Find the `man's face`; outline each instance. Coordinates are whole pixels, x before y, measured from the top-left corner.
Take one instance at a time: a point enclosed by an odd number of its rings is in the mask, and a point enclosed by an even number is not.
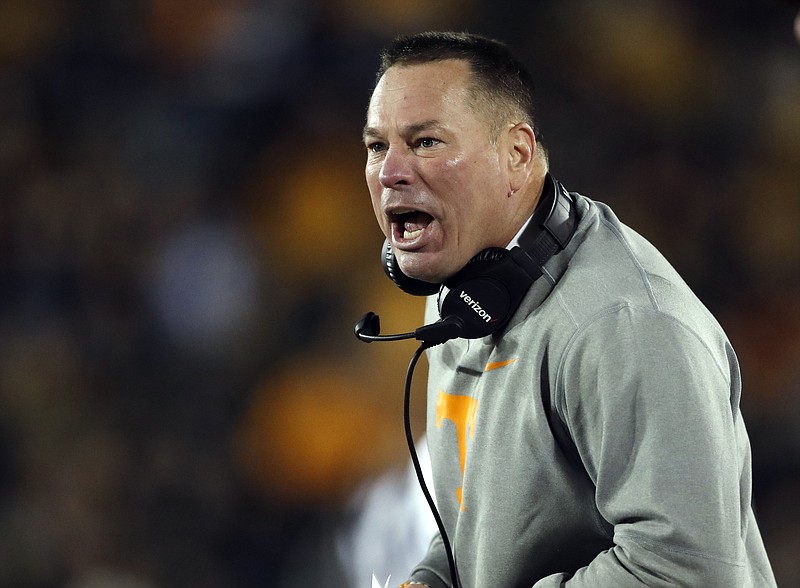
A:
[[[507,198],[509,184],[503,137],[492,143],[487,117],[476,110],[469,89],[469,66],[463,61],[447,60],[430,63],[389,68],[376,86],[369,105],[364,140],[367,148],[366,177],[374,211],[380,227],[391,243],[400,267],[405,274],[418,279],[438,283],[456,273],[479,251],[490,246],[506,246],[515,232],[509,225]]]

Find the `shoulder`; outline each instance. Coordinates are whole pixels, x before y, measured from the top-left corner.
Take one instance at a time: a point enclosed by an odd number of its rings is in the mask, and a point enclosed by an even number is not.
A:
[[[625,301],[621,301],[616,304],[603,308],[577,325],[564,349],[564,361],[640,365],[669,359],[705,363],[709,361],[723,374],[729,373],[726,358],[729,354],[730,345],[723,331],[715,324],[703,324],[694,319],[691,312],[687,312],[685,317],[647,305],[638,305]]]
[[[616,309],[626,308],[650,309],[665,320],[672,316],[694,331],[720,333],[721,327],[678,272],[658,249],[644,237],[622,222],[608,206],[577,195],[577,201],[583,215],[576,236],[577,242],[567,269],[553,290],[553,296],[561,307],[571,315],[576,326],[593,321],[605,313],[614,313]]]

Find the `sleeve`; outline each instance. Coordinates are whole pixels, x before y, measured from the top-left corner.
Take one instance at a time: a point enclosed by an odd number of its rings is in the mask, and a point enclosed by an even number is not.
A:
[[[411,574],[409,579],[414,581],[423,582],[432,588],[450,588],[450,573],[445,550],[440,534],[436,532],[423,559],[414,569]]]
[[[590,564],[573,574],[558,574],[539,580],[533,588],[563,586],[568,588],[693,586],[708,588],[737,586],[744,556],[742,537],[750,498],[748,477],[742,473],[749,461],[749,448],[738,411],[739,378],[732,351],[720,333],[713,349],[683,324],[656,311],[622,307],[598,319],[576,336],[561,365],[556,401],[585,466],[596,487],[595,500],[598,513],[613,526],[614,547],[598,555]]]

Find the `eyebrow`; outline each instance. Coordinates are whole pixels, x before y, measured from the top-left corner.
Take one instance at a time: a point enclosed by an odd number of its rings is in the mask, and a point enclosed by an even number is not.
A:
[[[403,128],[403,134],[408,135],[413,135],[420,132],[435,129],[443,129],[444,127],[441,122],[435,119],[430,119],[414,123]],[[362,135],[364,139],[371,137],[381,137],[382,133],[375,128],[370,126],[365,126]]]

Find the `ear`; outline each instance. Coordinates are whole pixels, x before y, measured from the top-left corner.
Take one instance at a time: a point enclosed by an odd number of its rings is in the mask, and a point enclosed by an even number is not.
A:
[[[510,188],[511,192],[515,192],[523,186],[533,170],[537,147],[535,136],[532,128],[526,123],[518,123],[508,129],[508,165]]]

